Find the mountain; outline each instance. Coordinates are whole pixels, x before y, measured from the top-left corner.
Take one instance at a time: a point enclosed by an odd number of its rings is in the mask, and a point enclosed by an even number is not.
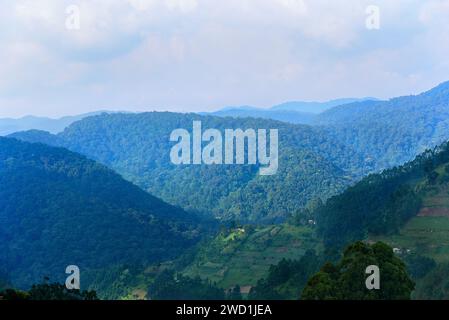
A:
[[[352,173],[361,176],[410,161],[417,155],[444,142],[449,139],[449,82],[445,82],[430,90],[421,94],[394,98],[386,101],[368,98],[355,101],[350,99],[336,100],[319,105],[315,110],[319,110],[324,105],[324,111],[317,114],[292,114],[282,115],[277,112],[310,111],[316,103],[310,103],[304,107],[303,103],[288,103],[268,109],[245,108],[241,109],[229,109],[216,114],[220,116],[275,118],[282,121],[312,125],[318,130],[322,130],[327,135],[358,154],[364,161],[363,165]]]
[[[318,236],[324,239],[327,247],[340,247],[355,240],[364,240],[368,242],[382,241],[393,247],[396,254],[406,262],[409,271],[417,285],[413,297],[417,299],[449,299],[447,276],[449,265],[449,141],[437,148],[425,152],[409,163],[367,177],[341,194],[332,198],[323,206],[312,213],[317,222]]]
[[[8,138],[0,138],[0,248],[2,264],[8,279],[14,286],[20,288],[41,282],[44,276],[49,276],[54,281],[65,281],[65,267],[76,264],[81,269],[81,281],[83,286],[89,286],[87,279],[97,274],[107,273],[108,268],[118,265],[147,264],[174,258],[198,241],[201,231],[198,218],[166,203],[140,189],[104,166],[65,149],[52,147],[42,144],[32,144]]]
[[[341,191],[353,181],[353,177],[346,172],[353,166],[359,168],[361,159],[350,150],[329,138],[320,131],[307,126],[294,125],[271,120],[246,118],[240,119],[162,112],[152,112],[136,114],[106,114],[86,118],[73,124],[61,133],[56,135],[34,131],[14,134],[13,137],[37,142],[41,137],[46,143],[52,143],[85,155],[108,166],[142,188],[170,203],[191,211],[199,212],[225,220],[233,219],[256,222],[270,222],[282,220],[315,198],[325,199]],[[169,141],[171,131],[182,127],[191,133],[193,121],[201,121],[203,129],[216,128],[222,132],[226,129],[279,129],[279,168],[276,174],[271,176],[259,176],[259,165],[173,165],[170,160],[170,149],[175,144]]]
[[[112,168],[137,185],[168,202],[190,211],[198,212],[224,220],[235,219],[242,221],[270,223],[281,221],[317,198],[324,200],[340,192],[366,175],[410,161],[418,154],[449,139],[449,82],[420,95],[396,98],[388,101],[368,101],[342,105],[318,115],[316,124],[312,126],[291,124],[267,119],[218,117],[204,115],[155,112],[135,114],[106,114],[86,118],[73,124],[57,135],[37,131],[17,133],[11,136],[34,142],[39,141],[64,147],[87,156]],[[191,131],[193,121],[201,121],[204,128],[217,128],[223,133],[225,129],[274,128],[279,129],[279,168],[277,174],[263,177],[258,174],[259,165],[183,166],[172,165],[169,156],[173,143],[169,142],[170,133],[176,128],[184,128]]]
[[[100,114],[107,111],[100,111],[96,112],[88,113],[74,116],[67,116],[56,119],[44,117],[28,116],[23,117],[18,119],[6,118],[0,118],[0,136],[6,136],[12,133],[20,131],[24,131],[33,129],[47,131],[51,133],[57,133],[63,131],[67,127],[74,122],[78,121],[86,117],[95,115]]]
[[[367,160],[366,172],[373,172],[407,162],[427,149],[438,145],[449,139],[449,81],[421,94],[396,98],[386,101],[371,101],[359,102],[336,107],[317,116],[315,124],[323,128],[339,142],[357,151],[359,155]]]
[[[294,101],[283,103],[272,107],[270,110],[277,111],[293,111],[305,113],[319,114],[328,110],[335,107],[352,103],[359,102],[369,101],[378,99],[366,97],[368,98],[345,98],[332,100],[324,102],[314,102]]]
[[[334,246],[348,243],[352,241],[365,239],[370,236],[391,235],[398,234],[407,223],[416,216],[423,217],[444,217],[445,222],[449,214],[449,142],[435,149],[429,150],[418,156],[413,161],[377,174],[371,174],[339,195],[330,198],[325,205],[315,210],[314,214],[317,221],[318,231],[328,245]]]
[[[301,112],[290,110],[277,110],[279,111],[268,109],[269,110],[254,108],[228,108],[216,112],[210,113],[212,115],[222,117],[245,118],[246,117],[269,119],[286,122],[297,124],[310,124],[314,123],[316,115],[312,113]]]
[[[247,117],[269,119],[287,122],[297,124],[313,124],[315,121],[316,115],[337,106],[357,102],[377,99],[371,98],[356,99],[349,98],[345,99],[338,99],[325,102],[308,102],[296,101],[288,102],[274,106],[268,109],[260,108],[249,106],[231,107],[227,107],[215,112],[209,113],[201,113],[204,115],[211,115],[223,117],[231,117],[238,118]]]

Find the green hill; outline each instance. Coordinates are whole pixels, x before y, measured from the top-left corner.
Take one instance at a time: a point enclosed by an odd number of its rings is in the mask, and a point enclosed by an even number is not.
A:
[[[439,147],[425,152],[412,161],[401,166],[386,170],[379,174],[371,174],[341,194],[330,199],[326,204],[315,211],[317,217],[318,231],[329,245],[342,244],[366,238],[366,236],[375,234],[395,234],[412,218],[416,216],[427,216],[434,217],[446,216],[448,200],[447,190],[449,181],[449,143],[445,143]]]
[[[449,259],[449,142],[426,152],[407,164],[367,177],[341,194],[330,199],[326,204],[315,211],[318,233],[324,240],[327,247],[342,246],[355,240],[364,240],[369,242],[382,241],[392,246],[397,254],[405,261],[417,285],[413,297],[420,299],[436,299],[449,298],[446,281]]]
[[[380,171],[410,161],[420,153],[449,139],[449,82],[419,95],[395,98],[388,101],[363,101],[337,106],[317,116],[313,126],[297,125],[266,119],[220,117],[162,112],[131,114],[104,114],[86,118],[72,124],[61,133],[54,135],[37,131],[15,133],[14,137],[33,142],[37,141],[62,146],[85,155],[113,169],[130,181],[171,204],[180,206],[186,210],[198,212],[224,220],[237,219],[242,221],[271,223],[282,221],[290,214],[303,207],[316,198],[326,199],[341,192],[367,174]],[[169,157],[171,145],[168,138],[174,129],[183,128],[191,132],[193,120],[202,121],[203,129],[216,128],[222,132],[226,129],[279,129],[279,170],[275,176],[258,176],[258,165],[246,166],[176,166],[171,163]]]
[[[428,148],[433,148],[449,139],[449,82],[446,82],[426,92],[420,94],[395,98],[387,101],[364,101],[335,107],[317,116],[315,124],[321,127],[330,135],[341,143],[356,150],[361,157],[367,161],[363,169],[365,173],[373,172],[402,164],[413,159]]]
[[[386,236],[371,237],[374,239],[381,239],[396,248],[402,253],[416,253],[430,257],[439,263],[449,263],[449,162],[438,164],[432,173],[432,182],[427,178],[422,179],[416,183],[416,188],[420,190],[421,204],[416,216],[407,221],[400,229],[398,233]]]
[[[148,264],[176,257],[197,242],[200,231],[198,219],[179,208],[171,206],[143,191],[106,167],[77,154],[62,148],[55,148],[40,144],[25,143],[14,139],[0,138],[0,248],[2,264],[1,270],[7,280],[16,287],[20,288],[41,282],[44,276],[48,276],[55,281],[65,281],[65,267],[74,264],[80,267],[82,286],[89,286],[88,280],[94,275],[87,276],[90,271],[104,273],[113,266],[124,264]]]
[[[15,134],[13,136],[24,140],[37,141],[41,139],[46,143],[62,146],[85,155],[108,166],[139,186],[166,201],[190,211],[195,211],[214,216],[224,220],[233,219],[255,222],[271,222],[281,220],[313,199],[319,197],[325,199],[341,191],[352,182],[354,177],[346,172],[353,166],[359,166],[361,160],[349,149],[329,138],[318,130],[306,126],[294,125],[265,119],[237,119],[185,114],[152,112],[137,114],[105,114],[87,118],[73,124],[63,132],[55,136],[36,131]],[[172,164],[169,157],[171,147],[175,144],[168,140],[173,129],[184,128],[191,131],[193,120],[202,121],[203,130],[209,128],[224,129],[279,129],[279,170],[274,176],[259,176],[258,165],[211,165],[177,166]]]
[[[314,235],[313,230],[308,227],[300,227],[284,224],[281,225],[261,227],[253,229],[253,227],[243,227],[222,232],[212,240],[201,245],[193,260],[182,272],[190,277],[199,276],[217,283],[221,287],[228,289],[238,285],[246,291],[257,283],[261,278],[266,277],[271,265],[275,265],[283,259],[290,259],[295,260],[299,259],[310,249],[320,250],[322,246],[320,242]]]

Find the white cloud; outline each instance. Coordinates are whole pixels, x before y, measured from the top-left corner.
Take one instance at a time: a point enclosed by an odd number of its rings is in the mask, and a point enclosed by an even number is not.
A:
[[[377,96],[382,97],[419,91],[445,79],[449,73],[449,40],[449,0],[376,0],[229,0],[225,1],[203,0],[18,0],[14,1],[0,0],[0,116],[24,112],[29,104],[34,106],[30,113],[66,114],[103,108],[120,109],[128,107],[138,109],[157,107],[173,110],[195,110],[213,108],[231,104],[245,104],[268,105],[292,99],[320,100],[342,96]],[[366,5],[378,5],[381,11],[381,29],[376,32],[365,29]],[[65,27],[66,7],[73,4],[80,7],[80,30],[69,30]]]

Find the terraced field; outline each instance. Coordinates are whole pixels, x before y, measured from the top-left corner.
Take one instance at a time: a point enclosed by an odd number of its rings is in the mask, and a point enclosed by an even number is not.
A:
[[[380,240],[385,242],[396,248],[400,249],[402,254],[415,253],[433,258],[438,262],[449,262],[449,217],[445,216],[417,216],[409,221],[401,230],[399,234],[386,237],[372,238],[372,240]]]
[[[231,288],[238,284],[244,289],[249,290],[258,280],[266,275],[270,266],[276,264],[282,259],[298,259],[309,249],[320,250],[321,246],[320,242],[314,238],[314,233],[312,229],[307,227],[299,227],[288,225],[261,227],[253,231],[237,229],[228,234],[221,234],[205,246],[200,249],[193,262],[183,271],[186,275],[207,278],[225,288]]]

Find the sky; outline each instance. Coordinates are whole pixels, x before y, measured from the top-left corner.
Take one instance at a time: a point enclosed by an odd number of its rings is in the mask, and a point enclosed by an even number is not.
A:
[[[347,97],[374,97],[384,99],[392,97],[419,93],[449,79],[449,0],[225,0],[0,0],[0,117],[20,117],[28,114],[56,117],[100,110],[140,111],[163,110],[179,112],[212,111],[227,106],[249,105],[267,107],[287,101],[319,101]]]

